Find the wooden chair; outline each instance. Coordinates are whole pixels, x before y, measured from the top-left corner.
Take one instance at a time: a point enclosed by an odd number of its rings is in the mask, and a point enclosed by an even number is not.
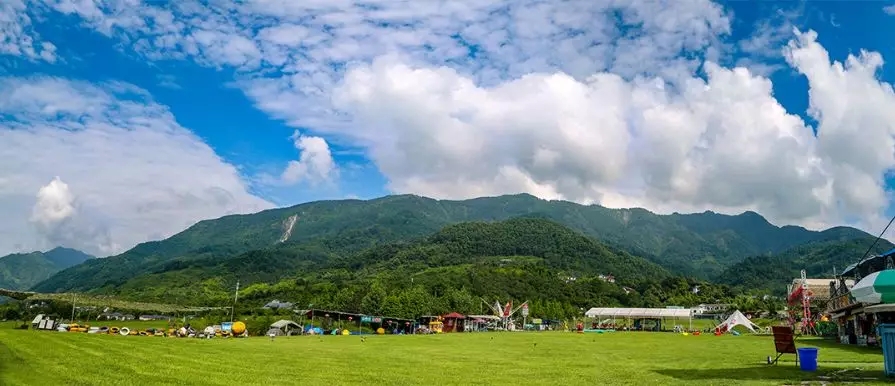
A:
[[[792,327],[788,326],[773,326],[772,328],[774,339],[775,349],[777,356],[768,364],[777,364],[779,358],[784,354],[796,354],[796,363],[798,363],[798,354],[794,340],[794,333]]]

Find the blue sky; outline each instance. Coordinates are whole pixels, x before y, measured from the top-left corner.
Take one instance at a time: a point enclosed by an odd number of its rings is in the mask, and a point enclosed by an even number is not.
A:
[[[34,27],[43,37],[55,42],[66,62],[53,64],[6,58],[8,64],[3,69],[16,76],[39,73],[98,82],[110,80],[124,81],[148,90],[159,103],[169,106],[180,124],[198,134],[222,157],[250,175],[262,172],[272,172],[296,157],[296,150],[289,140],[295,127],[260,111],[242,91],[231,85],[236,73],[231,69],[208,68],[183,60],[148,61],[126,49],[121,49],[122,42],[80,26],[78,18],[52,13]],[[803,4],[796,2],[752,2],[731,1],[722,3],[734,16],[731,35],[726,40],[733,43],[749,38],[763,21],[781,24],[787,22],[798,28],[816,30],[821,36],[821,41],[834,59],[840,60],[863,49],[880,52],[885,57],[895,57],[895,46],[886,41],[886,31],[891,31],[892,16],[882,12],[882,3],[872,2],[851,3],[834,1]],[[320,199],[350,197],[371,198],[389,194],[384,176],[362,154],[331,144],[334,158],[339,165],[351,165],[350,172],[343,175],[336,189],[313,189],[290,187],[286,189],[255,187],[259,194],[279,205],[287,205]],[[787,67],[772,73],[775,96],[790,112],[807,118],[806,81]],[[735,51],[725,62],[731,64],[754,55]],[[786,65],[781,55],[770,58],[760,58],[762,64]],[[892,81],[894,68],[890,66],[879,75],[881,79]],[[779,11],[791,12],[791,17],[780,17]],[[769,51],[781,48],[768,46]]]
[[[4,58],[9,62],[0,69],[14,76],[41,74],[99,82],[112,80],[128,82],[149,91],[156,101],[169,107],[181,125],[191,130],[203,139],[225,160],[239,167],[247,175],[275,171],[297,156],[297,151],[289,139],[295,129],[281,120],[273,118],[256,108],[241,90],[233,86],[235,71],[228,69],[211,69],[186,61],[147,61],[127,50],[119,47],[121,43],[89,29],[80,28],[73,18],[52,13],[44,22],[35,26],[40,35],[56,43],[67,63],[51,63]],[[335,199],[353,196],[371,198],[388,194],[383,176],[360,154],[333,145],[333,155],[338,164],[352,167],[335,189],[311,189],[291,187],[284,189],[255,186],[259,194],[279,205],[288,205],[322,199]]]
[[[413,193],[445,199],[520,192],[609,206],[642,206],[658,212],[715,210],[731,214],[754,209],[777,223],[795,223],[816,228],[845,223],[875,230],[891,212],[888,142],[867,139],[881,146],[865,158],[836,152],[836,142],[860,149],[864,142],[842,143],[846,131],[888,120],[877,111],[888,106],[882,97],[876,110],[838,112],[836,106],[860,104],[861,94],[835,103],[836,87],[867,91],[864,81],[885,96],[895,70],[885,65],[872,76],[853,75],[848,86],[828,87],[830,62],[817,66],[818,51],[839,62],[864,50],[878,52],[884,60],[895,57],[893,22],[884,2],[750,2],[639,4],[612,9],[593,2],[573,2],[561,8],[549,2],[418,4],[404,10],[388,0],[368,6],[321,8],[295,1],[271,6],[249,1],[215,9],[190,2],[145,2],[133,8],[112,0],[46,3],[30,0],[0,8],[13,21],[1,26],[0,73],[20,95],[37,83],[50,94],[34,95],[34,105],[0,104],[0,113],[20,116],[18,131],[55,126],[85,133],[80,115],[104,130],[109,124],[130,134],[138,131],[121,120],[199,137],[186,142],[178,135],[154,137],[180,141],[175,148],[158,138],[158,149],[175,149],[166,155],[139,148],[139,139],[125,137],[134,168],[112,158],[95,165],[101,157],[46,152],[39,167],[33,159],[21,157],[19,170],[33,170],[22,191],[7,199],[30,209],[0,211],[35,223],[29,200],[55,176],[61,180],[53,207],[71,207],[93,226],[109,252],[148,238],[165,236],[199,219],[315,200]],[[101,112],[85,103],[79,114],[46,116],[47,108],[73,99],[56,100],[47,95],[72,95],[75,100],[86,93],[105,101]],[[202,207],[163,227],[161,218],[148,218],[145,208],[162,207],[174,213],[189,198],[203,202]],[[814,95],[830,128],[830,140],[807,138],[799,127],[817,130],[819,121],[808,113],[809,95]],[[738,67],[745,68],[754,88],[766,77],[772,83],[772,94],[756,91],[733,92]],[[146,91],[135,114],[115,90],[120,83]],[[58,244],[60,219],[47,222],[47,228],[28,237]],[[789,64],[783,48],[796,37],[793,28],[818,34],[789,50]],[[695,80],[731,92],[700,96]],[[198,168],[176,157],[194,149],[204,167]],[[52,61],[24,48],[52,44]],[[79,139],[69,139],[89,153],[103,150]],[[741,150],[754,158],[713,158]],[[768,101],[781,104],[786,112],[771,116]],[[647,118],[659,112],[675,112],[654,122]],[[297,130],[304,140],[304,149],[291,139]],[[112,183],[123,197],[109,199]],[[217,205],[213,190],[229,196]],[[199,148],[207,144],[221,162]],[[720,71],[702,64],[706,60],[719,64]],[[713,101],[732,101],[707,110]],[[103,170],[102,179],[85,170]],[[785,113],[802,118],[793,123]]]

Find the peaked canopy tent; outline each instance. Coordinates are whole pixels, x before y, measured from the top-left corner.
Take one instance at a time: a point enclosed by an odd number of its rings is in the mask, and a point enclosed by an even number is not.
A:
[[[280,320],[273,323],[269,326],[268,335],[272,334],[279,335],[287,335],[300,334],[302,330],[301,326],[297,323],[293,321],[289,320]]]
[[[690,309],[678,308],[590,308],[585,314],[586,317],[600,320],[608,318],[614,321],[618,319],[630,320],[631,319],[657,319],[664,322],[665,319],[678,320],[687,320],[692,328],[692,312]]]
[[[755,328],[760,328],[759,326],[752,322],[743,314],[738,310],[737,310],[729,316],[726,320],[717,326],[716,325],[716,329],[720,328],[722,332],[731,331],[735,326],[740,325],[745,327],[749,330],[754,333],[756,332]]]

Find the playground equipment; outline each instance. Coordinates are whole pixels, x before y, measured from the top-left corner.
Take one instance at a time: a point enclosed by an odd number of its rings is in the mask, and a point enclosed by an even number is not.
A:
[[[495,304],[490,304],[483,299],[480,300],[497,316],[501,318],[501,323],[504,329],[509,330],[515,330],[515,326],[511,319],[518,311],[522,310],[523,322],[523,326],[529,314],[529,310],[528,301],[523,302],[522,304],[515,308],[514,309],[512,300],[508,301],[502,308],[500,305],[500,301],[495,301]]]
[[[811,315],[810,304],[811,300],[814,295],[812,291],[808,287],[806,274],[805,270],[801,270],[800,275],[800,280],[799,285],[794,287],[788,297],[788,301],[789,321],[790,325],[794,327],[796,323],[797,312],[800,305],[801,311],[801,321],[800,332],[805,335],[816,335],[817,331]]]
[[[438,320],[434,320],[430,322],[429,323],[429,330],[433,333],[442,333],[443,331],[444,323],[439,319],[441,319],[439,316]]]

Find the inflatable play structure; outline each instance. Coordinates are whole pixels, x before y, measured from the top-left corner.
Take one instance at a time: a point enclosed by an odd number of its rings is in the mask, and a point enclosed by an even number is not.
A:
[[[434,320],[429,323],[429,330],[433,332],[434,333],[442,333],[443,331],[444,323],[440,320]]]
[[[753,333],[756,333],[755,329],[760,327],[752,322],[747,318],[739,310],[735,310],[726,320],[715,327],[715,335],[720,335],[727,332],[730,332],[735,335],[740,335],[732,329],[736,326],[743,326]]]

